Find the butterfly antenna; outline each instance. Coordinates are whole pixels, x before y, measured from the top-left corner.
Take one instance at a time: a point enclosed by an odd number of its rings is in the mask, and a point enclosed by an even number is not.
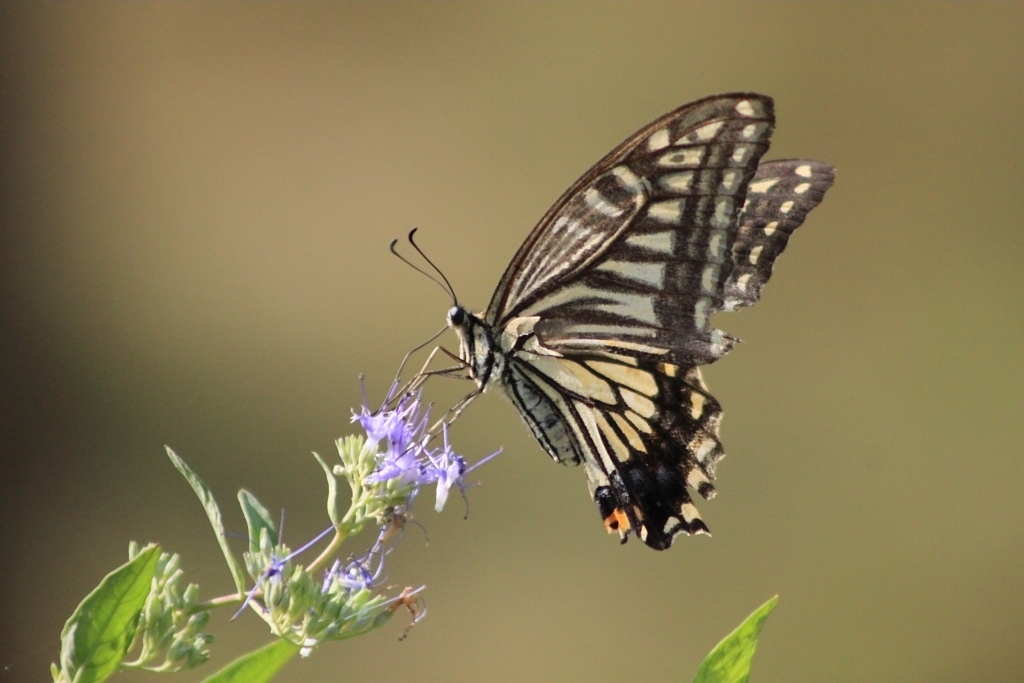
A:
[[[391,253],[413,269],[422,274],[442,288],[446,295],[452,298],[453,302],[457,303],[454,293],[451,289],[450,284],[446,287],[442,282],[424,270],[414,264],[397,252],[396,247],[399,240],[394,238],[389,247]],[[428,263],[439,273],[441,273],[432,262],[424,256]],[[422,257],[423,253],[413,242],[413,245]],[[441,276],[447,284],[447,280],[442,273]],[[417,230],[414,228],[409,237]]]
[[[423,251],[415,242],[414,236],[419,228],[413,228],[409,233],[407,238],[409,242],[420,255],[438,274],[447,286],[447,289],[453,301],[453,305],[458,305],[457,297],[452,286],[445,275]]]

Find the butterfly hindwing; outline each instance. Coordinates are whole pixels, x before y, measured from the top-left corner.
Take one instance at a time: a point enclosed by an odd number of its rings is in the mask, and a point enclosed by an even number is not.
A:
[[[687,489],[709,499],[715,494],[713,483],[715,464],[724,454],[717,434],[722,410],[701,379],[699,369],[606,354],[568,358],[547,356],[542,363],[528,351],[511,356],[510,396],[539,441],[553,459],[566,463],[584,462],[591,492],[607,529],[623,536],[631,530],[653,548],[667,548],[676,534],[708,532]]]

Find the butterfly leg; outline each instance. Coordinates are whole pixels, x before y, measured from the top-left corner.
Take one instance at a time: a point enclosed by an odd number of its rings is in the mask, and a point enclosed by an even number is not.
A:
[[[403,398],[420,389],[427,379],[432,376],[456,377],[462,379],[469,379],[468,374],[460,374],[467,369],[466,364],[443,347],[437,346],[431,351],[417,373],[399,389],[394,388],[399,386],[401,371],[407,363],[409,356],[423,346],[409,352],[400,365],[387,400],[382,408],[398,403]],[[459,362],[458,366],[443,368],[436,370],[427,369],[440,351]]]
[[[435,347],[422,367],[410,381],[405,389],[404,393],[409,393],[417,390],[431,377],[437,376],[442,377],[447,377],[466,380],[472,378],[468,373],[468,365],[460,359],[454,356],[446,349],[442,347]],[[439,350],[455,360],[460,364],[454,366],[431,370],[426,369],[433,360]]]
[[[477,397],[483,393],[482,389],[477,388],[472,392],[466,395],[449,409],[442,418],[437,421],[430,429],[431,440],[441,433],[442,429],[453,424],[462,413]]]

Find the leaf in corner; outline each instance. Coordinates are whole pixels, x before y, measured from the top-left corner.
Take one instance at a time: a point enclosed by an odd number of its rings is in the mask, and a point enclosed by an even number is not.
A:
[[[271,680],[282,667],[300,650],[299,646],[282,639],[273,642],[266,646],[242,656],[205,680],[203,683],[263,683]]]
[[[694,680],[695,683],[746,683],[749,678],[752,662],[761,630],[767,618],[778,602],[778,596],[774,596],[751,614],[745,621],[715,647],[702,663]]]
[[[134,638],[139,615],[149,594],[160,555],[160,546],[150,545],[129,561],[108,574],[90,594],[80,603],[66,623],[61,635],[62,645],[60,659],[62,673],[70,680],[80,683],[96,683],[103,681],[116,672]]]

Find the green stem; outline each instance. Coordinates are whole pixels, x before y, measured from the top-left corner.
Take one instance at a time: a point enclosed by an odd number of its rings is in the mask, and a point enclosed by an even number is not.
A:
[[[336,528],[336,533],[332,540],[322,553],[312,562],[307,566],[306,571],[310,573],[317,571],[331,559],[348,536],[347,534]]]
[[[235,593],[217,597],[203,602],[196,603],[189,612],[191,614],[209,610],[227,605],[236,604],[241,602],[246,599],[246,594],[241,594]],[[262,591],[257,591],[253,597],[260,595]]]

